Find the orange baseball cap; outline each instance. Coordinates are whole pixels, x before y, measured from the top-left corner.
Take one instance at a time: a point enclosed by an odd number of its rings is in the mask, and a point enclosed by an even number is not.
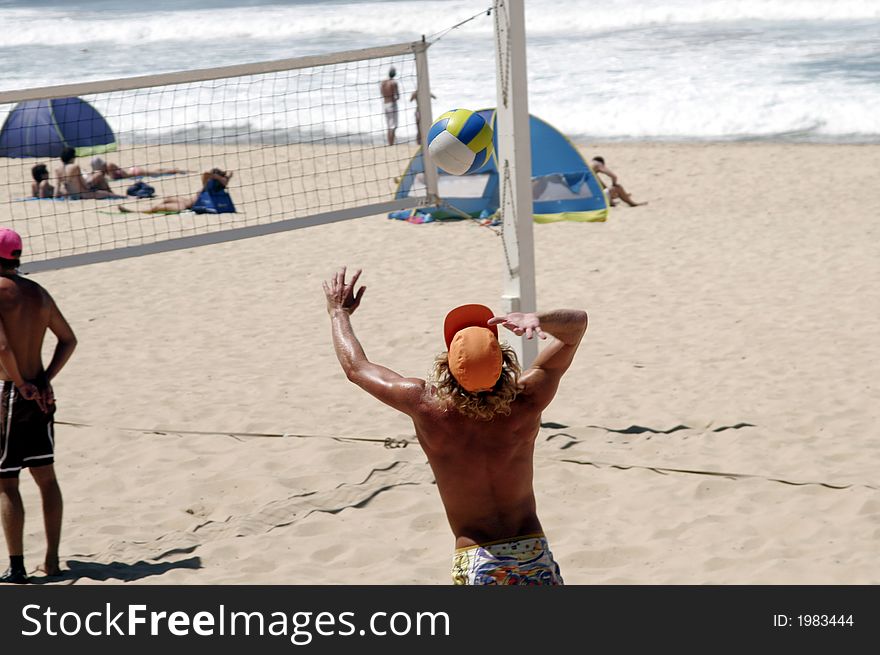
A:
[[[491,331],[497,339],[498,331],[497,325],[488,325],[489,319],[493,318],[494,314],[490,308],[480,304],[467,304],[458,307],[450,311],[447,315],[444,322],[444,335],[447,348],[449,348],[453,338],[458,331],[467,327],[476,326],[485,328]]]
[[[502,372],[503,358],[497,335],[497,326],[486,324],[495,315],[488,307],[477,304],[468,304],[453,309],[447,316],[444,323],[444,335],[448,350],[448,360],[451,373],[466,391],[473,392],[490,390],[495,386]]]

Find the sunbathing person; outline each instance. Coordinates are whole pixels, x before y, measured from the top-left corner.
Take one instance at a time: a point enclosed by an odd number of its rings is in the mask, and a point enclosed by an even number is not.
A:
[[[33,180],[31,188],[31,195],[35,198],[53,198],[55,189],[49,182],[49,173],[46,164],[38,164],[32,167],[32,174]]]
[[[62,151],[60,157],[62,164],[56,170],[57,185],[55,191],[56,197],[65,197],[71,200],[88,199],[115,198],[123,197],[110,191],[102,174],[90,176],[89,180],[85,179],[78,164],[74,162],[76,158],[76,150],[71,147],[65,147]]]
[[[176,174],[187,173],[187,171],[176,168],[165,168],[149,169],[145,167],[133,166],[126,168],[121,167],[116,164],[111,162],[107,162],[100,157],[94,157],[91,161],[91,166],[94,174],[99,173],[113,180],[125,179],[134,177],[153,176],[172,175]]]
[[[145,213],[159,213],[164,214],[177,213],[193,208],[203,190],[212,193],[226,188],[233,174],[233,171],[224,171],[218,167],[202,173],[202,188],[193,196],[171,196],[161,199],[158,203],[146,210],[139,210]],[[125,213],[130,213],[137,210],[129,209],[122,205],[118,205],[118,211]]]

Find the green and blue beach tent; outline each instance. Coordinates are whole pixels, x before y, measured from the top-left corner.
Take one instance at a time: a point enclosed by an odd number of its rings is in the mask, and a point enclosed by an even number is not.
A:
[[[23,158],[29,157],[54,158],[59,156],[65,147],[75,147],[78,157],[108,152],[116,149],[114,133],[102,115],[86,101],[76,97],[61,98],[23,101],[11,110],[0,130],[0,157]]]
[[[604,222],[608,215],[608,201],[601,185],[590,167],[576,147],[558,129],[530,114],[530,131],[532,170],[533,210],[535,222],[544,223],[561,221]],[[500,186],[497,163],[497,135],[496,131],[493,156],[483,167],[465,175],[450,175],[439,169],[438,192],[446,206],[422,208],[418,211],[438,219],[460,217],[462,213],[475,217],[492,215],[498,210]],[[423,155],[420,148],[400,179],[395,195],[396,199],[425,194]],[[477,112],[495,129],[495,109],[484,109]]]

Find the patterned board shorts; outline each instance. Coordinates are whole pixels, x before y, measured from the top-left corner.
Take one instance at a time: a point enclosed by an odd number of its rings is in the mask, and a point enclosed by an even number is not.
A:
[[[544,536],[539,534],[526,536],[503,542],[496,542],[457,549],[453,558],[452,577],[455,585],[564,585],[558,565],[555,561]]]

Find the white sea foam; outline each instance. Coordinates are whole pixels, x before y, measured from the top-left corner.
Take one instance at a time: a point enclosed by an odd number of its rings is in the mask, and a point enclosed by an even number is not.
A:
[[[53,9],[50,21],[44,8],[3,10],[3,47],[52,43],[56,45],[85,45],[99,43],[148,44],[179,40],[212,42],[219,44],[237,39],[258,40],[277,40],[316,37],[334,33],[385,38],[413,38],[423,34],[433,34],[491,5],[489,1],[452,1],[418,0],[403,2],[297,3],[292,6],[276,6],[205,9],[188,9],[184,0],[179,10],[121,14],[108,11],[89,11],[87,6]],[[720,25],[743,21],[861,21],[880,20],[880,4],[875,0],[720,0],[678,0],[608,0],[591,8],[580,0],[534,0],[526,3],[529,35],[568,39],[597,32],[669,25],[712,24]],[[494,25],[489,19],[472,21],[468,27],[472,34],[491,34]]]
[[[526,5],[530,110],[574,138],[637,139],[800,138],[858,140],[880,140],[880,34],[879,0],[703,0],[610,0],[591,7],[579,0],[529,0]],[[471,16],[476,18],[447,33],[428,51],[436,114],[452,106],[483,107],[495,105],[493,19],[481,13],[492,4],[489,0],[414,0],[339,3],[304,0],[245,7],[219,6],[206,10],[199,0],[184,0],[156,11],[139,9],[142,3],[117,0],[118,11],[61,5],[52,8],[50,21],[44,8],[13,1],[0,4],[0,58],[6,71],[0,88],[20,88],[280,58],[405,41],[438,34]],[[277,129],[276,118],[254,116],[247,119],[259,129]],[[341,120],[337,130],[358,131],[358,123]],[[240,107],[225,117],[231,124],[241,119]]]

